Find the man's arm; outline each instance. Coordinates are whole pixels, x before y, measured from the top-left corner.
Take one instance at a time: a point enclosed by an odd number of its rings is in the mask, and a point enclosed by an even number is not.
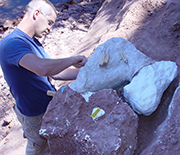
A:
[[[35,54],[31,53],[27,53],[29,54],[25,54],[21,59],[20,58],[19,65],[36,74],[42,76],[53,76],[58,74],[71,66],[73,66],[77,68],[84,66],[87,61],[86,57],[82,56],[78,56],[66,58],[58,59],[44,59],[37,57]]]
[[[63,71],[56,75],[50,77],[53,78],[55,80],[75,80],[79,72],[79,69],[77,68],[72,68],[74,69],[68,68],[64,70]]]

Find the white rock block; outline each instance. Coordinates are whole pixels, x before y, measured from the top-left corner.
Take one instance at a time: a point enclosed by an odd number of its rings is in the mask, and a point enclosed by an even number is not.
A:
[[[76,80],[70,86],[72,89],[76,91],[81,93],[86,92],[95,92],[104,89],[109,89],[117,86],[121,84],[125,81],[131,81],[132,77],[143,67],[152,63],[152,60],[135,48],[135,46],[130,42],[122,38],[112,38],[108,40],[103,44],[98,46],[91,57],[89,59],[85,66],[81,68]],[[103,66],[99,66],[99,64],[102,54],[109,54],[109,60],[107,64]],[[128,64],[124,62],[120,53],[120,51],[123,51],[128,60]]]
[[[156,62],[151,65],[142,68],[138,74],[132,79],[131,83],[125,86],[124,89],[124,96],[128,101],[134,110],[135,111],[139,114],[145,114],[143,115],[148,116],[150,115],[155,111],[159,104],[161,100],[162,95],[169,85],[177,75],[177,66],[175,62],[167,61],[159,61],[161,62]]]

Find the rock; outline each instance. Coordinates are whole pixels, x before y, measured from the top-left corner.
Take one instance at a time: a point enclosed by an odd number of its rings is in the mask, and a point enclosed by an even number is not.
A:
[[[7,131],[6,129],[6,134],[9,134],[10,132],[9,128]]]
[[[6,20],[4,24],[3,25],[4,29],[5,28],[13,27],[13,21],[11,20]]]
[[[0,26],[0,33],[3,32],[3,27]],[[2,35],[2,34],[1,33],[1,35]]]
[[[122,38],[111,38],[103,44],[98,46],[91,57],[89,59],[85,66],[81,68],[77,78],[70,86],[73,89],[79,92],[87,92],[85,91],[95,92],[103,89],[107,89],[115,87],[125,82],[126,81],[131,81],[131,80],[136,73],[142,68],[147,65],[148,65],[153,62],[152,60],[135,48],[133,44],[126,40]],[[104,54],[108,54],[110,55],[109,62],[105,65],[101,67],[99,64],[101,57]],[[124,62],[120,53],[120,51],[123,51],[128,60],[128,63]]]
[[[156,62],[151,65],[145,67],[141,69],[139,73],[132,79],[131,83],[125,86],[124,89],[124,95],[125,97],[129,102],[134,110],[139,114],[143,114],[147,116],[151,115],[156,109],[160,102],[164,91],[166,90],[169,85],[177,75],[177,66],[175,62],[167,61],[159,61],[161,62]]]
[[[65,13],[62,18],[64,20],[68,19],[69,18],[69,14],[67,13]]]
[[[4,125],[5,126],[10,124],[12,120],[4,120],[3,126]]]
[[[137,115],[133,112],[129,105],[125,103],[120,99],[115,91],[111,89],[103,90],[93,94],[89,98],[89,102],[85,101],[81,94],[67,87],[62,93],[59,89],[48,106],[45,115],[44,114],[42,125],[40,130],[40,134],[48,139],[50,150],[50,155],[65,154],[93,154],[100,155],[104,154],[106,155],[117,154],[132,155],[136,147],[137,140],[136,137],[137,135],[138,119]],[[94,108],[99,107],[102,110],[104,110],[105,114],[97,119],[93,119],[91,115]]]
[[[172,101],[169,106],[168,112],[168,116],[167,117],[164,121],[157,129],[155,133],[154,138],[150,145],[143,151],[142,151],[141,155],[151,155],[149,154],[158,155],[176,155],[180,154],[180,122],[179,124],[180,117],[179,113],[180,109],[180,104],[179,106],[180,100],[180,85],[176,90],[173,97]]]
[[[11,121],[12,123],[13,117],[10,115],[5,113],[4,115],[6,115],[4,117],[2,126],[5,126],[10,125]],[[8,100],[6,97],[5,100]]]
[[[75,0],[71,0],[70,3],[73,4],[77,4],[79,3]]]
[[[13,28],[8,28],[8,30],[7,30],[3,33],[2,38],[3,38],[9,34],[15,29]]]
[[[5,144],[9,143],[10,139],[6,138],[4,144]]]

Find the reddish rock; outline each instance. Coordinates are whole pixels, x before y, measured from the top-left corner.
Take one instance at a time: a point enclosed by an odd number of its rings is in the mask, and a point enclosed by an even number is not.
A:
[[[168,115],[164,122],[159,126],[155,132],[155,137],[151,144],[140,154],[142,155],[179,155],[180,153],[180,114],[179,116],[180,108],[180,104],[179,106],[180,100],[180,85],[176,90],[173,97],[172,101],[169,107]]]
[[[89,98],[89,102],[86,102],[79,92],[74,91],[68,87],[63,92],[63,93],[59,90],[54,96],[48,107],[43,119],[43,122],[41,127],[40,134],[48,139],[51,155],[64,154],[104,154],[108,155],[117,154],[121,154],[132,155],[136,147],[137,139],[136,141],[138,122],[138,118],[136,114],[131,109],[128,104],[122,102],[115,91],[110,89],[100,91],[94,94]],[[97,120],[93,120],[91,116],[93,108],[97,107],[104,110],[105,114]]]

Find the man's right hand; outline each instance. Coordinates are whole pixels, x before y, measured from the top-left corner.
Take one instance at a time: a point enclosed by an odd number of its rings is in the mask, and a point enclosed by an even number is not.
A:
[[[73,65],[74,67],[79,68],[83,67],[86,63],[87,62],[87,58],[84,56],[77,56],[73,58],[75,59],[74,60]]]

